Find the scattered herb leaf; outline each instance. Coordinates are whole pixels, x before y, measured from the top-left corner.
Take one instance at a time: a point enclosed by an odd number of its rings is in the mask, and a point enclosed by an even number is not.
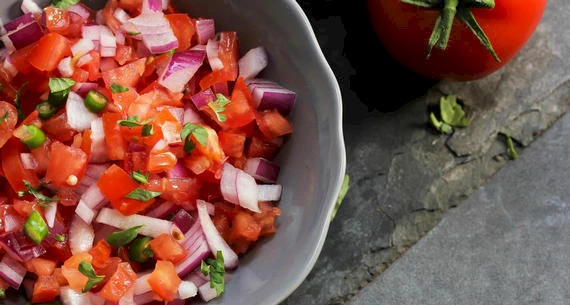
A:
[[[470,124],[471,120],[466,114],[461,105],[457,103],[457,99],[455,95],[449,95],[441,98],[440,101],[440,108],[442,121],[453,127],[466,127]]]
[[[514,160],[518,158],[518,154],[514,146],[514,143],[511,137],[508,133],[502,133],[504,136],[506,140],[507,147],[507,151],[508,155],[511,160]]]
[[[216,101],[211,101],[213,102],[208,103],[208,105],[214,112],[219,122],[225,122],[228,118],[222,113],[226,110],[225,106],[232,102],[231,101],[231,100],[224,96],[223,94],[217,93],[216,96]]]
[[[154,133],[154,126],[152,124],[148,124],[143,126],[142,131],[141,133],[143,137],[148,137],[153,135]]]
[[[207,259],[207,263],[203,261],[201,263],[201,271],[205,276],[210,275],[210,287],[216,289],[217,295],[221,295],[224,291],[225,287],[225,282],[224,275],[225,277],[224,259],[221,251],[219,249],[217,252],[216,259],[211,258]]]
[[[36,188],[35,188],[26,180],[22,180],[23,183],[27,189],[26,191],[19,191],[18,194],[19,197],[22,197],[28,194],[32,194],[35,198],[41,202],[56,202],[60,199],[53,197],[49,197],[39,192],[45,185],[46,184],[42,184]]]
[[[159,192],[149,191],[144,189],[138,188],[137,188],[125,196],[125,198],[135,199],[136,200],[143,201],[147,201],[153,198],[160,196],[162,194]]]
[[[335,217],[337,213],[337,212],[341,205],[343,200],[347,193],[350,187],[350,178],[348,174],[345,174],[338,197],[335,204],[331,218],[331,222]]]
[[[139,117],[137,116],[130,116],[125,120],[118,120],[117,123],[119,125],[131,128],[134,127],[144,126],[150,123],[154,120],[154,118],[150,118],[142,122],[141,122]]]
[[[110,86],[110,90],[114,93],[120,93],[129,91],[129,88],[128,88],[116,83],[114,83]]]
[[[109,245],[116,247],[121,247],[126,245],[132,241],[137,237],[139,231],[142,226],[143,225],[139,225],[122,231],[114,232],[107,236],[105,240],[109,243]]]
[[[57,107],[62,106],[66,101],[72,86],[76,84],[74,80],[70,78],[49,78],[49,84],[50,92],[48,96],[48,102],[53,105]]]
[[[104,280],[105,276],[100,276],[96,274],[91,264],[85,261],[81,261],[78,267],[78,270],[84,275],[88,277],[88,280],[85,286],[82,291],[84,293],[88,291],[95,286],[100,283]]]
[[[202,145],[206,145],[208,138],[208,133],[206,129],[202,126],[191,123],[185,124],[180,133],[181,139],[185,141],[184,149],[186,153],[190,153],[195,146],[195,145],[189,138],[190,135],[192,135],[196,141]]]
[[[147,173],[145,174],[140,171],[134,171],[133,173],[132,171],[131,177],[137,182],[141,184],[147,184],[148,182],[148,178],[150,174],[151,173]]]
[[[24,88],[29,84],[29,81],[27,81],[19,88],[15,96],[13,101],[17,109],[17,112],[19,120],[21,120],[21,121],[25,119],[25,115],[21,106],[20,101],[20,97],[22,93]]]
[[[71,6],[80,2],[80,0],[52,0],[51,3],[54,7],[61,9],[66,9],[70,6]]]
[[[66,238],[66,235],[64,234],[56,234],[54,237],[55,240],[61,242],[65,242]]]
[[[437,118],[433,112],[431,113],[430,114],[430,121],[432,125],[435,129],[441,133],[447,134],[451,133],[452,129],[452,127],[446,123],[443,122],[438,119]]]

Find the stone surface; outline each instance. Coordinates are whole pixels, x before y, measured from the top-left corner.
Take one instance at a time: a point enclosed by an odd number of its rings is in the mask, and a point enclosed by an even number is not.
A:
[[[567,184],[570,167],[570,113],[566,115],[526,150],[519,159],[510,163],[456,208],[450,211],[438,225],[375,280],[364,288],[348,305],[388,305],[411,304],[433,305],[454,304],[470,305],[481,304],[528,304],[561,305],[570,304],[570,269],[569,265],[570,241],[570,190]]]
[[[348,162],[347,171],[351,178],[351,187],[331,227],[321,254],[313,270],[301,286],[282,304],[289,305],[343,304],[380,274],[441,221],[450,208],[457,206],[508,163],[504,133],[512,135],[520,153],[561,116],[570,104],[570,61],[570,33],[566,30],[570,25],[570,2],[563,0],[550,0],[544,17],[535,34],[514,60],[491,76],[477,81],[461,83],[437,82],[423,78],[403,69],[389,57],[376,40],[367,20],[364,4],[351,1],[319,1],[298,1],[307,13],[324,53],[340,83],[344,106],[344,128]],[[448,136],[438,134],[428,126],[428,110],[446,94],[456,94],[474,119],[471,125]]]

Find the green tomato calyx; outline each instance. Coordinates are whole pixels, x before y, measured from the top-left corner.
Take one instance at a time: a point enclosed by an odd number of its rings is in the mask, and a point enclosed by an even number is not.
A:
[[[495,5],[494,0],[399,0],[404,3],[430,9],[436,9],[440,10],[440,14],[437,19],[429,40],[427,54],[426,58],[429,58],[434,47],[444,51],[447,47],[455,16],[468,27],[481,43],[490,53],[497,62],[502,62],[494,50],[490,41],[482,29],[477,22],[471,11],[472,8],[481,8],[492,9]]]

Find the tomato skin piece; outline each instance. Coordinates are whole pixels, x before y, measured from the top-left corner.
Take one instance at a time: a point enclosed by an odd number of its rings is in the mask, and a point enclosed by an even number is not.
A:
[[[0,117],[5,117],[0,124],[0,149],[7,142],[9,138],[11,138],[18,120],[18,116],[16,107],[12,104],[4,101],[0,101]]]
[[[429,38],[436,20],[439,14],[438,10],[420,8],[416,6],[405,4],[398,0],[367,0],[366,4],[372,26],[378,38],[385,48],[396,60],[409,69],[421,75],[438,80],[443,79],[447,80],[466,81],[482,78],[498,70],[510,61],[526,43],[535,30],[542,17],[547,1],[543,0],[533,0],[525,1],[523,6],[518,0],[508,0],[496,1],[494,9],[471,9],[473,15],[489,39],[501,62],[497,62],[465,25],[456,18],[453,23],[450,39],[446,50],[433,49],[430,58],[426,61],[426,52]]]
[[[47,169],[45,179],[58,187],[73,187],[78,185],[78,181],[81,181],[86,169],[88,161],[86,153],[79,148],[66,145],[58,141],[54,141],[51,146],[50,161]],[[74,175],[77,179],[70,177]]]
[[[27,151],[27,149],[21,141],[14,137],[12,137],[5,144],[1,151],[1,159],[3,172],[10,185],[15,192],[28,190],[22,181],[27,180],[32,186],[37,187],[40,183],[40,182],[35,172],[24,168],[20,158],[20,154]]]
[[[48,71],[48,72],[56,70],[59,63],[64,57],[71,55],[71,44],[68,38],[60,34],[53,32],[51,32],[44,35],[38,42],[37,46],[33,51],[30,57],[30,64],[40,71]]]

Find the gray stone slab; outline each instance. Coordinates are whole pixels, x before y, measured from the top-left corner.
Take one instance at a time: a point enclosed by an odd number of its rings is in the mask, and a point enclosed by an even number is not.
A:
[[[568,182],[570,175],[570,115],[565,115],[560,121],[526,149],[519,159],[511,162],[455,209],[451,210],[438,225],[376,279],[369,284],[347,304],[350,305],[371,305],[375,304],[392,305],[410,304],[435,305],[455,304],[470,305],[490,304],[517,305],[529,304],[560,305],[570,304],[570,190]]]
[[[500,133],[507,132],[512,135],[521,154],[569,108],[570,96],[570,4],[569,0],[549,0],[543,20],[529,42],[509,64],[489,77],[477,81],[461,83],[430,81],[406,71],[390,58],[375,40],[368,23],[363,1],[299,0],[307,13],[324,53],[337,77],[343,94],[345,143],[347,147],[347,171],[351,178],[351,187],[331,226],[320,256],[309,276],[282,305],[342,305],[381,273],[441,221],[449,209],[458,205],[507,164],[505,140]],[[428,110],[445,94],[455,94],[462,99],[473,118],[471,125],[448,136],[437,134],[428,125]]]

